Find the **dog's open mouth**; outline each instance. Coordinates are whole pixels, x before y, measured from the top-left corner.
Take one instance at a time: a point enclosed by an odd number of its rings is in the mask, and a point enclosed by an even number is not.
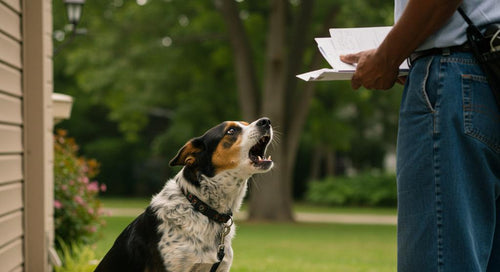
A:
[[[261,137],[257,143],[250,149],[249,153],[249,157],[252,162],[256,167],[261,168],[265,168],[265,169],[269,168],[272,164],[271,156],[265,158],[265,152],[268,145],[271,139],[271,137],[266,135],[266,136]]]

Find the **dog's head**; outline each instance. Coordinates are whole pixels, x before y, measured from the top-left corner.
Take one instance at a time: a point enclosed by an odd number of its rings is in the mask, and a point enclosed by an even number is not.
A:
[[[272,140],[273,132],[271,125],[271,121],[267,118],[261,118],[251,123],[232,121],[226,121],[208,130],[204,135],[190,140],[180,149],[178,153],[170,162],[171,166],[180,165],[185,167],[184,172],[184,176],[195,185],[199,184],[199,179],[202,174],[208,177],[213,177],[225,171],[232,170],[236,170],[244,176],[250,176],[256,173],[261,173],[269,171],[273,167],[273,162],[270,157],[266,158],[265,154],[267,147]]]

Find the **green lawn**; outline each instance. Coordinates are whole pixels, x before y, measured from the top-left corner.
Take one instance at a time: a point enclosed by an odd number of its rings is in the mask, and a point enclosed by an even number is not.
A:
[[[316,205],[304,203],[294,203],[293,208],[295,212],[320,213],[325,213],[348,214],[366,214],[387,215],[396,215],[397,213],[396,208],[374,207],[336,207]]]
[[[101,238],[97,241],[95,253],[97,258],[101,259],[105,254],[111,247],[118,236],[125,227],[135,219],[133,217],[112,216],[114,217],[104,217],[106,224],[102,229],[102,234]]]
[[[338,271],[345,272],[354,271],[358,272],[395,271],[396,267],[396,226],[355,225],[295,223],[297,224],[282,224],[237,222],[238,229],[236,237],[233,241],[233,247],[235,255],[231,271]],[[117,236],[126,225],[134,219],[131,217],[106,217],[107,225],[104,229],[103,238],[97,243],[96,254],[100,259],[110,247]]]
[[[396,265],[396,230],[394,226],[345,225],[335,224],[261,224],[239,223],[237,235],[233,242],[235,254],[232,271],[339,271],[343,272],[356,271],[395,271]]]
[[[104,208],[143,208],[145,209],[149,204],[151,200],[151,198],[101,198],[100,201],[101,201]]]
[[[396,215],[396,208],[383,208],[361,207],[335,207],[315,205],[300,202],[294,204],[293,208],[295,212],[322,213],[356,214],[369,214],[392,215]],[[102,198],[101,201],[104,208],[146,208],[150,202],[151,198]],[[242,207],[242,210],[246,210],[248,208],[245,202]]]

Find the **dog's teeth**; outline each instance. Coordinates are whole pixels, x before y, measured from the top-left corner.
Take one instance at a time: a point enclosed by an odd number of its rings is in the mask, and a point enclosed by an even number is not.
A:
[[[261,156],[258,156],[258,160],[261,161],[262,161],[262,160]]]
[[[268,160],[271,161],[271,156],[270,157],[269,155]]]

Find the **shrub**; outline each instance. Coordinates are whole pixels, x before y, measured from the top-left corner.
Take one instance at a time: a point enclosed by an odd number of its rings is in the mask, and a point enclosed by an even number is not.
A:
[[[100,218],[102,214],[100,201],[97,199],[98,193],[106,190],[106,186],[97,182],[92,180],[97,174],[99,165],[96,160],[87,160],[77,155],[78,147],[73,138],[66,138],[66,131],[62,130],[58,130],[55,135],[54,144],[54,217],[56,240],[56,246],[61,249],[61,241],[72,244],[84,244],[92,242],[95,239],[97,230],[105,223]]]
[[[395,206],[397,202],[396,178],[394,174],[363,173],[353,177],[328,177],[323,180],[310,182],[306,196],[306,200],[312,203],[339,206]]]
[[[54,266],[54,272],[89,272],[94,271],[98,263],[95,253],[95,251],[91,246],[87,245],[82,245],[72,244],[68,245],[61,241],[59,241],[60,247],[57,254],[61,257],[62,265],[60,266]]]

